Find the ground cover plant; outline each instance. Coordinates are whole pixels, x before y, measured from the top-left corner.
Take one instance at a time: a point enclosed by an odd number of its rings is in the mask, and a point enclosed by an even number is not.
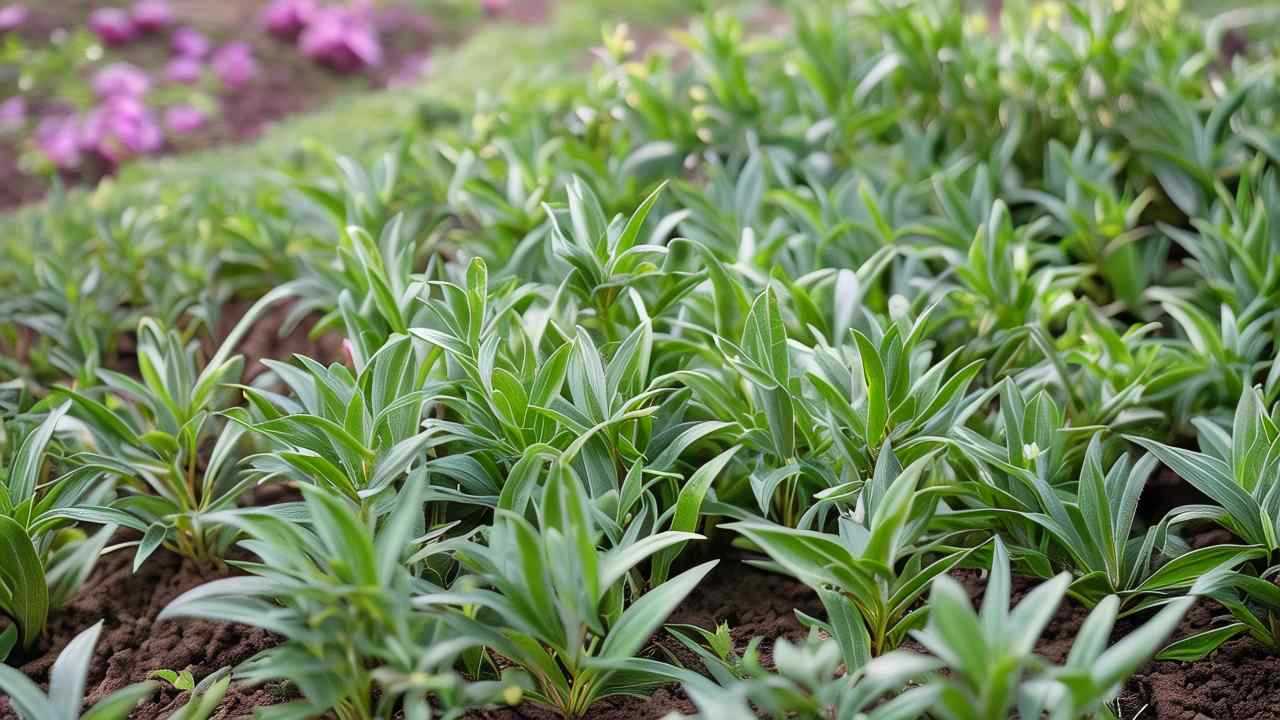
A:
[[[217,174],[62,198],[3,221],[0,311],[0,715],[20,717],[657,718],[1267,718],[1280,706],[1280,529],[1280,187],[1275,44],[1255,29],[1266,11],[1206,22],[1170,2],[826,1],[710,6],[661,41],[624,26],[607,26],[589,66],[517,80],[459,103],[423,102],[409,120],[343,153],[319,143],[228,181]],[[308,3],[275,3],[268,29],[302,43]]]

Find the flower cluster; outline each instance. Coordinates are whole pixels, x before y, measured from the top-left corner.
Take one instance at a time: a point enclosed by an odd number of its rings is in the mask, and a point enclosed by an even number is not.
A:
[[[295,42],[306,57],[333,70],[345,73],[356,72],[381,65],[383,58],[382,44],[369,7],[365,4],[321,6],[313,0],[273,0],[260,17],[263,30],[282,41]]]
[[[165,146],[166,136],[189,134],[204,129],[209,119],[206,111],[188,103],[159,105],[151,95],[156,85],[197,85],[210,73],[226,91],[237,91],[250,84],[260,71],[250,45],[237,41],[215,49],[209,38],[194,28],[181,26],[168,0],[139,0],[129,8],[106,7],[95,10],[88,19],[88,28],[105,47],[118,47],[167,32],[171,56],[161,73],[152,74],[128,62],[111,62],[95,72],[90,81],[95,105],[80,114],[61,107],[40,119],[33,134],[37,150],[60,171],[80,170],[87,165],[110,171],[126,158],[158,152]],[[22,128],[32,109],[21,96],[7,100],[0,107],[0,130]],[[0,9],[0,32],[20,26],[27,18],[27,9],[19,4]]]
[[[30,13],[26,6],[19,4],[11,5],[0,7],[0,34],[16,30],[23,26],[29,18]]]

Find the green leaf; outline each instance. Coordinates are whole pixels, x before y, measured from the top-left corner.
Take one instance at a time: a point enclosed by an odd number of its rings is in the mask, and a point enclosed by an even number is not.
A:
[[[610,630],[601,647],[599,656],[605,658],[629,658],[635,655],[670,614],[716,565],[718,561],[710,561],[684,572],[645,594],[628,608]]]
[[[885,436],[889,407],[888,387],[885,369],[877,349],[866,336],[856,330],[852,330],[861,363],[863,377],[866,389],[866,442],[872,448],[879,448]]]
[[[1202,659],[1217,649],[1228,640],[1247,632],[1248,628],[1244,623],[1234,623],[1195,634],[1169,644],[1155,656],[1156,660],[1168,661],[1195,662]]]
[[[1101,655],[1093,665],[1092,673],[1098,687],[1110,688],[1120,683],[1153,657],[1176,627],[1196,599],[1191,597],[1184,597],[1172,601],[1138,629],[1131,632]]]
[[[49,695],[53,702],[58,715],[69,720],[78,717],[84,696],[89,668],[95,648],[103,627],[103,621],[100,621],[73,638],[59,654],[50,670],[49,679]]]
[[[703,501],[713,482],[742,447],[734,446],[721,453],[695,471],[681,490],[677,498],[673,517],[669,529],[676,532],[692,533],[696,531]],[[654,558],[651,582],[656,585],[665,582],[671,564],[682,548],[682,544],[667,549]]]
[[[13,461],[8,477],[9,501],[16,506],[34,498],[45,451],[58,424],[68,411],[70,403],[63,403],[51,412],[39,426],[26,437]]]
[[[49,597],[43,564],[26,530],[11,518],[0,514],[0,596],[0,607],[12,617],[21,631],[22,645],[27,648],[31,647],[43,632],[49,611]]]

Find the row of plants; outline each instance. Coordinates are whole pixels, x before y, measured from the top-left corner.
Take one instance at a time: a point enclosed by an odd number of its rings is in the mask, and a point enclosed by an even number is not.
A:
[[[513,87],[462,112],[431,105],[395,146],[331,160],[324,151],[241,184],[174,188],[135,208],[53,205],[4,244],[4,422],[0,533],[11,550],[0,563],[5,655],[22,659],[105,551],[133,553],[136,568],[162,550],[235,572],[175,599],[163,617],[215,619],[266,628],[281,642],[235,670],[237,682],[288,681],[299,699],[259,711],[263,717],[462,717],[470,708],[531,702],[579,719],[605,698],[680,683],[702,717],[1110,718],[1126,680],[1155,656],[1193,663],[1236,636],[1279,651],[1280,364],[1275,363],[1280,239],[1273,48],[1261,44],[1226,59],[1214,32],[1162,3],[1006,3],[1000,27],[956,3],[808,2],[791,6],[786,34],[754,34],[736,13],[709,12],[669,51],[640,55],[625,28],[606,34],[592,71]],[[825,617],[802,616],[807,642],[762,637],[737,647],[728,628],[669,627],[700,667],[655,653],[648,640],[716,565],[742,557],[812,587]],[[268,313],[345,338],[346,362],[278,357],[250,381],[237,344]],[[93,644],[89,631],[48,677],[49,696],[14,670],[0,676],[24,717],[74,717]],[[1091,611],[1062,663],[1037,655],[1036,640],[1066,597]],[[1163,466],[1193,487],[1199,500],[1158,512],[1150,480]],[[1223,621],[1202,633],[1174,636],[1195,601],[1218,608]],[[245,502],[247,490],[268,483],[297,488],[300,499],[266,507]],[[985,572],[980,609],[952,575],[963,568]],[[138,686],[96,713],[120,718],[149,687]],[[232,299],[256,300],[214,343]],[[1014,575],[1039,582],[1014,604]]]

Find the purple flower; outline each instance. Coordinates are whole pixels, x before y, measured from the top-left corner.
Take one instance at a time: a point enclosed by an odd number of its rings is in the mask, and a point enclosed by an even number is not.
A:
[[[307,57],[341,72],[351,72],[382,63],[382,50],[380,41],[367,13],[358,12],[345,8],[334,7],[323,10],[317,14],[300,38],[300,49]]]
[[[268,33],[284,41],[294,41],[310,23],[318,10],[315,0],[274,0],[264,10],[260,19],[262,26]]]
[[[258,65],[248,44],[241,42],[236,42],[224,46],[214,53],[211,63],[212,67],[222,84],[228,89],[237,90],[243,87],[258,74]]]
[[[80,166],[81,156],[80,129],[76,118],[69,117],[48,118],[42,121],[37,128],[35,138],[38,149],[60,170],[71,170]]]
[[[105,44],[111,46],[117,46],[129,43],[137,37],[138,31],[129,13],[121,9],[115,8],[102,8],[92,12],[88,21],[91,31]]]
[[[173,83],[182,84],[193,84],[199,81],[203,73],[203,64],[199,59],[188,57],[177,57],[169,62],[166,67],[165,74],[166,79]]]
[[[146,73],[135,66],[125,62],[118,62],[107,66],[96,73],[93,79],[93,88],[96,95],[101,99],[107,99],[119,96],[138,97],[144,96],[150,88],[150,81]]]
[[[111,162],[116,163],[132,155],[145,154],[157,151],[163,146],[163,132],[153,113],[137,98],[120,96],[110,99],[91,114],[82,134],[82,142],[93,147],[99,154]]]
[[[135,26],[141,33],[154,33],[171,26],[175,20],[173,11],[167,0],[137,0],[132,9],[132,19]]]
[[[0,132],[21,128],[25,124],[28,110],[25,97],[15,96],[0,102]]]
[[[179,105],[169,108],[166,112],[164,118],[165,126],[172,132],[176,134],[186,134],[197,131],[204,127],[207,121],[207,116],[196,107],[188,105]]]
[[[28,20],[30,13],[26,6],[19,4],[13,4],[4,7],[0,7],[0,33],[4,33],[18,29]]]
[[[180,57],[198,59],[203,59],[211,51],[211,44],[206,36],[193,28],[183,27],[174,31],[171,44],[173,51]]]

